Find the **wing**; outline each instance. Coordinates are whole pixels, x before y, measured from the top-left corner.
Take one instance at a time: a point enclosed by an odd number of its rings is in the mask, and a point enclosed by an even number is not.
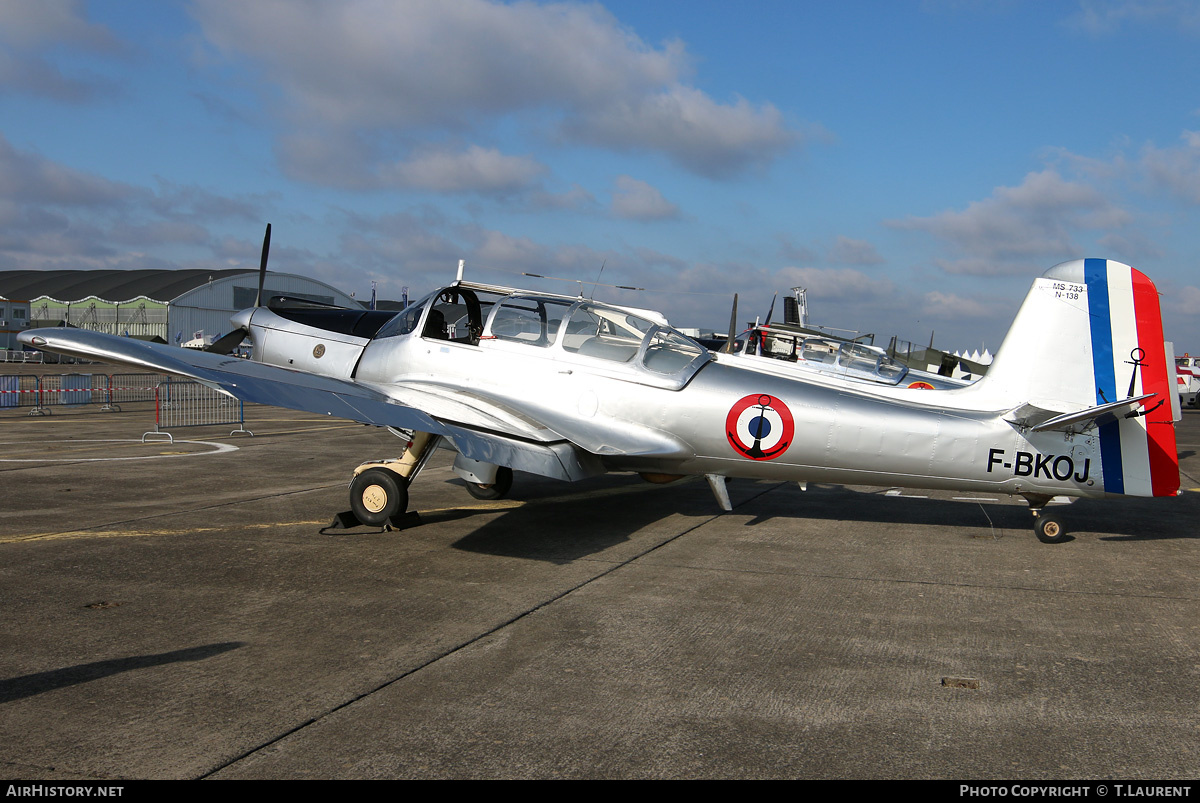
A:
[[[384,386],[350,381],[202,351],[140,341],[81,329],[53,328],[21,333],[18,340],[37,349],[192,378],[243,401],[292,409],[374,425],[416,430],[440,435],[467,458],[566,480],[575,480],[605,472],[598,457],[542,423],[485,396],[434,385],[410,386]]]
[[[244,401],[277,406],[384,426],[391,426],[443,434],[439,423],[419,410],[396,404],[387,396],[372,388],[346,381],[212,353],[114,336],[88,330],[63,328],[28,331],[18,336],[22,342],[40,349],[99,361],[132,366],[154,371],[189,377]]]

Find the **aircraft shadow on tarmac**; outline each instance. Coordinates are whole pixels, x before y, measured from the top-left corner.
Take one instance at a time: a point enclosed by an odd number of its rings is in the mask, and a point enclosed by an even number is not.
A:
[[[203,660],[246,645],[242,642],[223,642],[150,655],[132,656],[83,664],[0,680],[0,704],[63,688],[81,684],[125,672],[173,663]]]
[[[790,486],[786,493],[765,495],[760,503],[764,509],[749,524],[757,524],[775,517],[792,517],[817,520],[869,522],[884,524],[946,526],[961,528],[973,537],[987,536],[990,530],[998,535],[1003,531],[1032,535],[1032,517],[1027,507],[1019,498],[986,494],[979,495],[1002,500],[997,502],[919,498],[925,491],[904,489],[901,496],[889,495],[886,489],[858,490],[837,485],[811,486],[806,493]],[[1063,517],[1069,532],[1101,535],[1102,540],[1188,539],[1198,537],[1189,523],[1197,513],[1195,502],[1186,496],[1173,499],[1125,498],[1112,500],[1076,499],[1073,504],[1055,505],[1052,509]]]
[[[663,487],[651,484],[631,475],[611,475],[566,486],[551,480],[520,474],[509,501],[514,507],[499,510],[501,514],[455,542],[454,547],[465,551],[538,560],[561,564],[588,557],[630,540],[630,536],[672,515],[698,519],[694,524],[675,525],[686,529],[708,520],[720,513],[706,484],[702,480]],[[424,521],[430,522],[469,518],[481,514],[477,508],[465,507],[458,510],[421,515]]]
[[[456,542],[453,547],[466,551],[564,563],[587,557],[630,539],[631,535],[675,515],[696,520],[669,526],[679,533],[722,515],[703,480],[656,487],[632,476],[612,477],[589,486],[582,482],[563,495],[563,485],[520,474],[508,506],[487,512],[499,514]],[[809,484],[807,492],[790,483],[735,480],[728,485],[735,508],[729,515],[752,516],[743,526],[756,526],[776,519],[956,527],[972,537],[1018,533],[1033,538],[1031,514],[1023,502],[998,495],[999,502],[964,501],[918,497],[926,492],[906,489],[903,496],[887,495],[887,489],[860,490],[843,486]],[[1192,493],[1176,499],[1077,500],[1074,504],[1057,506],[1071,532],[1102,535],[1105,540],[1185,539],[1198,537],[1190,523],[1197,512]],[[466,519],[482,514],[478,508],[467,506],[421,515],[426,523]]]

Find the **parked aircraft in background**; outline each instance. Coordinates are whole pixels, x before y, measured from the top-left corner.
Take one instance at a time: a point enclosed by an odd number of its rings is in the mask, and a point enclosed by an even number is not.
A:
[[[1176,372],[1177,386],[1181,403],[1191,406],[1200,406],[1200,358],[1193,357],[1186,353],[1182,357],[1176,358]]]
[[[783,326],[756,323],[733,341],[727,353],[746,358],[741,364],[748,368],[803,378],[864,382],[917,389],[948,389],[965,387],[971,382],[907,367],[894,359],[883,349],[860,342],[830,336],[800,333]]]
[[[351,483],[351,506],[362,523],[385,524],[406,511],[408,489],[437,445],[457,452],[454,469],[476,496],[495,497],[508,492],[514,469],[569,481],[613,471],[634,471],[656,481],[703,474],[723,509],[732,509],[724,482],[727,477],[966,490],[1020,495],[1029,502],[1041,541],[1062,542],[1066,529],[1044,506],[1054,496],[1175,495],[1180,484],[1173,423],[1178,417],[1173,371],[1163,338],[1157,293],[1149,278],[1121,263],[1092,259],[1061,264],[1036,280],[987,376],[968,387],[925,391],[877,382],[828,382],[821,377],[750,369],[737,355],[714,354],[672,328],[660,314],[585,299],[474,283],[459,279],[394,314],[271,303],[236,313],[232,322],[253,342],[253,360],[145,343],[84,330],[42,329],[20,335],[23,342],[36,348],[191,377],[246,401],[309,411],[394,429],[407,445],[402,458],[361,465]],[[236,346],[237,334],[222,339],[225,350]]]

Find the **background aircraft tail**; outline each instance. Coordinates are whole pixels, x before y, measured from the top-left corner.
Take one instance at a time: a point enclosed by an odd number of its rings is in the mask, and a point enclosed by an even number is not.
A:
[[[1044,421],[1146,395],[1153,395],[1118,411],[1095,411],[1103,468],[1105,492],[1150,496],[1175,495],[1179,486],[1178,460],[1173,422],[1179,418],[1172,350],[1164,341],[1158,294],[1154,283],[1142,273],[1122,263],[1100,259],[1084,259],[1059,264],[1035,281],[987,374],[970,390],[995,409],[1012,409],[1016,421],[1036,410]],[[1079,415],[1072,422],[1078,432]]]

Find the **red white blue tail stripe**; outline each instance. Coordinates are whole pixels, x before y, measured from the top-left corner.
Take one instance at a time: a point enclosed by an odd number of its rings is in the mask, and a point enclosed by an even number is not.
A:
[[[1156,396],[1144,402],[1134,418],[1120,418],[1099,427],[1104,489],[1107,493],[1153,496],[1174,495],[1179,487],[1178,463],[1170,397],[1175,391],[1172,366],[1167,363],[1157,289],[1148,277],[1127,265],[1102,259],[1083,259],[1084,284],[1087,288],[1092,364],[1095,382],[1095,404],[1100,405],[1151,392]]]

